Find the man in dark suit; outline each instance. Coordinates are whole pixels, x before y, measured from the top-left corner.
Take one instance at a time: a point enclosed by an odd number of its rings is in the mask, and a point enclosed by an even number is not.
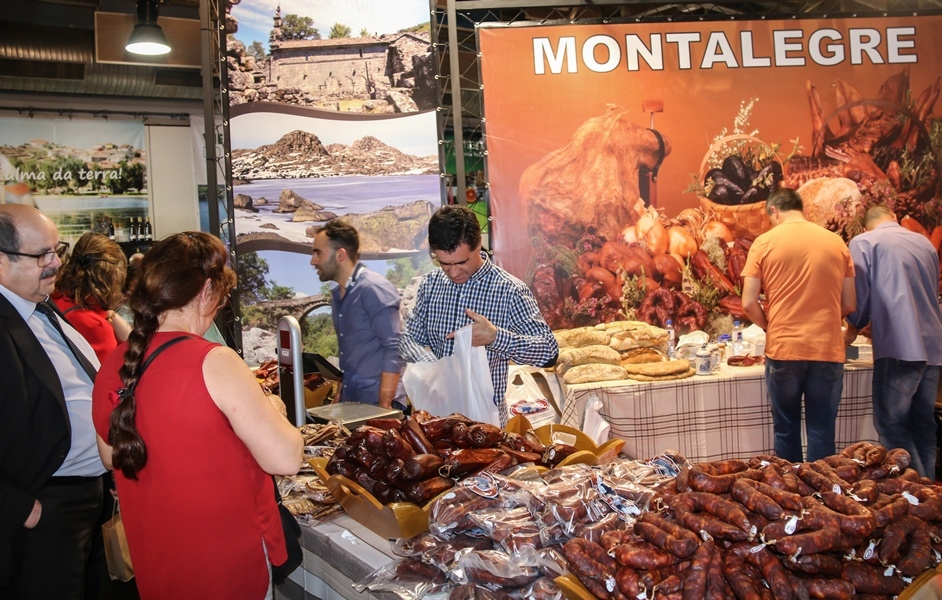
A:
[[[97,451],[96,437],[91,421],[91,393],[98,360],[89,344],[58,315],[44,311],[61,263],[59,255],[67,246],[60,243],[56,225],[40,211],[26,205],[0,204],[0,422],[0,599],[81,599],[90,542],[102,502],[101,476],[105,471]]]

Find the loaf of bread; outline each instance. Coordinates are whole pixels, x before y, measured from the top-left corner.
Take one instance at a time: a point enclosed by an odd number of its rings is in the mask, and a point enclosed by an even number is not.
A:
[[[618,351],[625,351],[636,348],[646,347],[659,348],[665,351],[668,337],[668,332],[661,328],[645,324],[631,328],[626,328],[612,333],[609,342],[609,346]]]
[[[648,324],[642,321],[630,320],[623,320],[619,321],[614,321],[606,323],[602,323],[595,326],[595,330],[603,331],[611,335],[616,332],[644,327],[648,327]]]
[[[604,331],[600,331],[593,327],[581,327],[573,329],[554,331],[554,335],[560,348],[577,348],[594,345],[609,345],[609,334]]]
[[[564,348],[559,351],[556,368],[557,373],[562,374],[574,366],[590,364],[602,364],[619,365],[621,360],[621,356],[619,352],[606,345],[592,345],[579,348]]]
[[[636,348],[631,350],[625,351],[620,353],[622,366],[633,364],[660,362],[667,360],[666,355],[654,348]]]
[[[628,373],[627,378],[630,379],[645,382],[652,382],[676,380],[688,378],[694,375],[696,371],[694,368],[689,368],[686,372],[663,376],[648,376],[640,374],[636,374]]]
[[[575,384],[626,379],[627,374],[626,369],[618,365],[602,364],[586,364],[573,367],[563,375],[563,379],[566,384]]]
[[[629,364],[625,366],[627,372],[631,374],[643,375],[649,377],[661,377],[683,373],[687,372],[690,367],[690,362],[686,359],[674,359],[668,361],[652,363],[633,364]]]

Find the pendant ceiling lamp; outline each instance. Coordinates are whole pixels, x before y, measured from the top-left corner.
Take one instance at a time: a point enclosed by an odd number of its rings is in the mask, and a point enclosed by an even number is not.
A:
[[[158,12],[158,0],[137,0],[138,21],[133,30],[125,47],[127,51],[136,54],[154,56],[168,54],[171,50],[163,31],[157,22]]]

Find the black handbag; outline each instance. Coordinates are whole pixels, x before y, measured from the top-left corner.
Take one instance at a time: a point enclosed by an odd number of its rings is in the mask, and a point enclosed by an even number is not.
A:
[[[278,508],[283,528],[287,553],[287,560],[281,565],[272,565],[271,570],[273,583],[280,584],[295,570],[303,563],[303,552],[300,544],[301,528],[293,514],[283,505],[277,484],[273,478],[275,498]]]

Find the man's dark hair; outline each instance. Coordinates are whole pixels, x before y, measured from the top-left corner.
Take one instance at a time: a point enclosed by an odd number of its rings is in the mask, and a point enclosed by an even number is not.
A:
[[[464,242],[472,251],[481,244],[481,232],[476,213],[465,207],[448,205],[441,208],[432,215],[429,222],[428,231],[429,247],[433,250],[440,250],[446,252],[453,252]]]
[[[20,241],[18,232],[14,218],[9,214],[0,211],[0,251],[6,251],[15,252],[20,250]],[[15,255],[8,255],[11,262],[15,262],[19,257]]]
[[[803,211],[803,201],[795,189],[781,187],[771,193],[766,202],[766,213],[773,207],[782,212],[787,211]]]
[[[359,252],[359,238],[357,230],[352,226],[338,219],[329,222],[318,231],[325,233],[329,241],[330,245],[335,251],[343,247],[352,261],[357,261]]]

